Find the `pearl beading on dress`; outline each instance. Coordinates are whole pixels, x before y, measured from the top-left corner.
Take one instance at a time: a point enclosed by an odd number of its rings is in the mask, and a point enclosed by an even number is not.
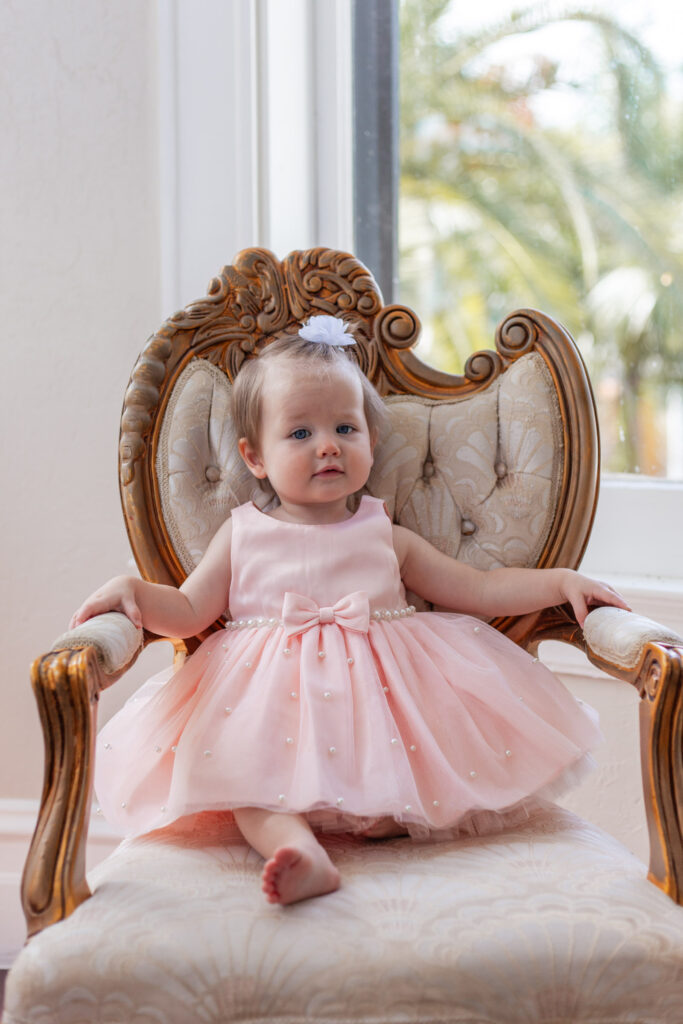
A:
[[[284,619],[273,617],[256,617],[246,619],[232,620],[226,621],[225,629],[231,631],[256,628],[275,628],[284,626]],[[370,618],[375,621],[388,621],[404,619],[415,614],[417,610],[415,606],[412,605],[395,609],[378,609],[370,613]]]
[[[266,627],[273,628],[284,625],[283,619],[259,617],[226,622],[226,628],[231,630]],[[416,607],[412,605],[404,608],[376,610],[371,613],[371,618],[377,621],[384,620],[389,621],[403,618],[415,614]],[[285,743],[289,746],[295,746],[295,737],[286,736]],[[328,747],[328,756],[334,756],[338,749],[333,745]],[[389,743],[397,749],[399,743],[398,738],[392,736]],[[328,690],[323,693],[324,700],[330,700],[334,694]],[[280,804],[286,803],[286,794],[279,794],[277,799]],[[473,780],[478,777],[478,772],[472,768],[468,775]],[[204,758],[212,758],[213,752],[208,749],[203,751]],[[512,757],[512,750],[504,749],[504,756],[508,759]],[[431,804],[435,809],[440,807],[440,800],[434,799]],[[341,796],[336,799],[337,806],[341,807],[345,800]],[[412,810],[412,805],[406,804],[403,811],[409,814]],[[290,694],[291,699],[298,700],[298,694],[294,690]],[[232,712],[232,708],[224,707],[224,713],[229,716]],[[417,749],[415,744],[410,744],[409,750],[414,753]],[[167,805],[162,805],[160,809],[162,813],[167,814]],[[478,624],[472,630],[476,634],[482,630]],[[354,665],[354,659],[350,657],[346,659],[349,665]],[[251,662],[246,661],[243,666],[251,669]],[[104,749],[111,749],[111,743],[104,743]],[[323,659],[325,651],[318,651],[318,656]],[[128,808],[125,801],[120,804],[122,809]],[[285,648],[284,653],[291,654],[291,648]],[[384,693],[389,693],[389,687],[383,686]],[[162,748],[156,745],[154,749],[158,753]],[[537,656],[531,659],[536,664],[539,660]],[[170,750],[175,753],[177,746],[173,745]],[[578,704],[583,704],[582,700],[576,697]],[[227,649],[228,644],[221,644],[222,648]],[[96,813],[101,814],[99,806]],[[520,702],[524,697],[519,697]]]

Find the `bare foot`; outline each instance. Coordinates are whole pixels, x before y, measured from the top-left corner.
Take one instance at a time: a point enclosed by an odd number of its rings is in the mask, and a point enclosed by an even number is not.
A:
[[[369,838],[390,838],[394,837],[405,836],[409,834],[406,828],[390,817],[386,817],[380,819],[367,829],[362,831],[360,835]]]
[[[286,846],[279,848],[265,864],[262,876],[262,888],[269,903],[288,904],[334,891],[340,886],[340,875],[323,848],[315,842],[315,846]]]

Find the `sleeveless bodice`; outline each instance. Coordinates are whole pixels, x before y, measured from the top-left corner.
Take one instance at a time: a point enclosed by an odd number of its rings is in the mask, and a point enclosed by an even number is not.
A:
[[[391,522],[380,500],[364,495],[356,513],[348,519],[338,523],[317,525],[288,523],[269,517],[251,504],[240,506],[232,512],[233,527],[231,551],[232,573],[230,596],[230,614],[233,619],[245,619],[257,616],[277,617],[281,615],[285,593],[293,592],[310,598],[321,606],[330,606],[354,591],[366,591],[371,610],[404,607],[406,599],[393,546]]]

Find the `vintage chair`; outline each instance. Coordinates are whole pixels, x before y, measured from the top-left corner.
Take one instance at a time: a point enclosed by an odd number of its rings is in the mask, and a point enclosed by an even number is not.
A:
[[[259,890],[260,859],[242,843],[226,815],[199,815],[163,832],[125,843],[85,881],[84,866],[98,694],[132,664],[141,645],[149,642],[122,615],[106,615],[63,637],[33,667],[33,682],[45,733],[46,769],[40,816],[25,870],[23,896],[30,939],[9,974],[5,1024],[100,1022],[378,1022],[683,1022],[683,639],[636,615],[612,609],[595,609],[581,632],[566,606],[531,615],[496,620],[497,627],[533,652],[541,639],[556,638],[577,645],[601,668],[640,691],[643,777],[651,842],[650,875],[619,843],[567,812],[551,806],[522,827],[496,836],[433,844],[331,837],[328,847],[343,871],[343,887],[335,894],[286,908],[267,906]],[[209,284],[208,296],[168,319],[140,354],[125,397],[120,438],[120,489],[131,543],[143,577],[178,584],[197,561],[216,527],[236,504],[252,499],[263,507],[271,500],[239,463],[229,412],[230,384],[244,360],[256,357],[273,336],[319,310],[344,317],[356,329],[361,367],[387,399],[389,423],[367,489],[385,500],[393,517],[450,553],[484,568],[499,565],[578,566],[591,528],[598,488],[598,435],[592,393],[581,358],[568,334],[548,317],[527,309],[509,316],[497,331],[496,350],[473,354],[460,378],[423,366],[410,351],[420,328],[415,314],[400,305],[385,306],[368,270],[349,254],[318,248],[277,260],[268,250],[246,249]],[[199,637],[175,647],[195,649]]]

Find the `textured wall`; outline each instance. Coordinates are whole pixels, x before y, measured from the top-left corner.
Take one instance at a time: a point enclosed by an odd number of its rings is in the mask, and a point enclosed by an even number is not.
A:
[[[28,663],[62,631],[74,606],[101,580],[124,569],[129,556],[119,508],[116,463],[117,430],[123,392],[136,354],[159,320],[156,50],[156,8],[153,0],[120,0],[108,4],[89,0],[24,0],[0,5],[1,144],[0,149],[0,257],[2,345],[2,424],[4,463],[1,521],[3,669],[0,679],[0,797],[38,797],[42,778],[42,743],[28,679]]]

